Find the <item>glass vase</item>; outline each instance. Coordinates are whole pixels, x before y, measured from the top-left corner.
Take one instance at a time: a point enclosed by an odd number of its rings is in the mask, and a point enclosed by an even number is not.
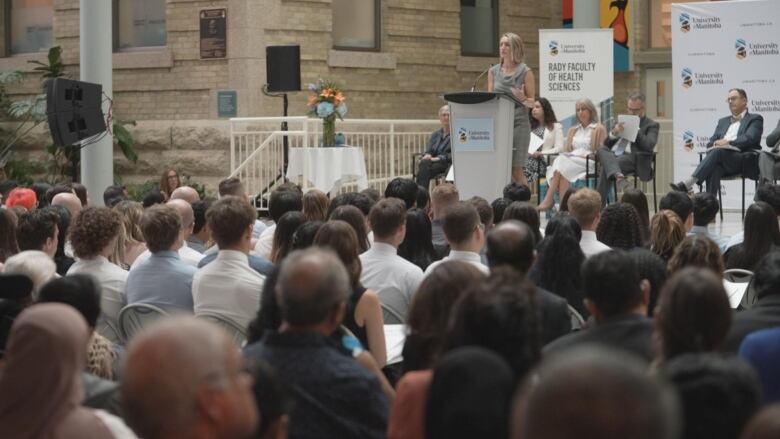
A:
[[[335,114],[334,114],[323,119],[323,126],[322,130],[323,136],[323,140],[322,147],[332,147],[336,146],[336,137],[335,122],[336,118]]]

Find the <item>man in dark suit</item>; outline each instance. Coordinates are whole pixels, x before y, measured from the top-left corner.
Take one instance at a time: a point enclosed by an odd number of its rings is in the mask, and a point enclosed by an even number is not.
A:
[[[487,234],[487,247],[486,254],[490,270],[500,266],[510,266],[525,277],[535,258],[535,247],[534,236],[529,226],[519,221],[513,220],[502,221]],[[571,319],[568,312],[568,303],[565,299],[536,286],[536,298],[541,324],[541,343],[547,343],[571,332]]]
[[[707,191],[711,193],[718,193],[720,186],[720,181],[723,176],[742,173],[748,171],[757,177],[758,169],[745,169],[745,165],[751,165],[746,161],[753,152],[761,149],[760,143],[763,130],[763,119],[761,115],[749,113],[747,109],[747,96],[744,89],[733,88],[729,92],[727,101],[732,115],[719,119],[715,132],[707,144],[708,152],[705,157],[699,164],[692,176],[685,180],[677,183],[671,183],[671,187],[675,190],[689,192],[694,184],[707,182]]]
[[[606,205],[607,197],[613,179],[620,190],[624,190],[628,184],[624,174],[635,173],[643,181],[650,180],[652,173],[652,154],[658,140],[659,124],[646,116],[645,103],[645,96],[640,93],[633,93],[628,97],[627,106],[627,112],[640,118],[639,130],[633,143],[619,136],[624,130],[623,122],[616,124],[610,133],[603,146],[599,147],[597,155],[601,168],[598,183],[598,190],[602,199],[602,205]]]
[[[647,317],[647,306],[651,289],[648,281],[641,279],[635,263],[626,253],[618,251],[607,251],[592,256],[583,263],[582,275],[586,306],[595,320],[595,326],[562,337],[544,347],[544,355],[554,354],[578,346],[598,344],[632,353],[650,362],[654,356],[652,345],[653,321]]]
[[[433,132],[430,137],[428,142],[428,146],[424,154],[420,160],[416,178],[418,185],[428,189],[431,177],[438,174],[446,172],[451,164],[451,145],[450,138],[449,109],[448,105],[444,105],[439,109],[438,116],[442,127]]]
[[[780,120],[778,120],[777,126],[772,133],[767,136],[766,143],[770,151],[762,151],[759,157],[759,164],[760,184],[774,183],[775,166],[780,160]]]
[[[755,331],[780,326],[780,254],[774,252],[769,254],[761,260],[756,268],[752,285],[758,298],[757,302],[749,309],[735,313],[730,330],[724,344],[724,350],[736,353],[745,337]]]

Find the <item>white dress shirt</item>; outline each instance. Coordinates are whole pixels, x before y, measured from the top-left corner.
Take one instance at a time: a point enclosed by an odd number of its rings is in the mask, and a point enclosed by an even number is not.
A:
[[[360,255],[360,259],[362,267],[361,282],[363,286],[377,292],[379,298],[382,303],[396,311],[403,316],[407,315],[409,306],[412,298],[423,278],[423,271],[414,264],[397,255],[397,248],[387,243],[374,242],[373,246],[368,250]]]
[[[206,312],[216,313],[225,316],[245,328],[255,316],[260,306],[261,291],[265,282],[265,278],[250,267],[248,261],[248,256],[240,251],[230,250],[220,250],[215,260],[199,269],[194,276],[192,289],[193,293],[194,311],[196,315]]]
[[[741,121],[745,116],[747,114],[747,110],[744,110],[739,117],[741,119],[735,122],[731,123],[726,133],[722,139],[726,140],[730,142],[733,141],[737,138],[737,135],[741,126]]]
[[[596,233],[593,231],[589,231],[583,230],[580,242],[580,247],[586,258],[588,258],[596,254],[606,251],[611,250],[611,248],[605,244],[597,240]]]
[[[276,226],[276,224],[272,224],[265,229],[262,233],[258,239],[253,252],[254,254],[263,258],[270,261],[270,256],[272,248],[273,242]]]
[[[91,275],[97,282],[100,288],[101,300],[101,308],[104,319],[114,328],[118,330],[118,318],[120,310],[127,304],[126,293],[126,284],[128,276],[128,272],[116,265],[112,263],[104,256],[97,256],[92,259],[79,259],[67,270],[67,275],[80,274]]]
[[[203,254],[189,247],[185,241],[182,246],[178,251],[179,256],[182,262],[193,267],[197,268],[200,261],[204,256]],[[147,249],[137,257],[131,266],[130,271],[134,270],[139,264],[149,259],[152,253]]]
[[[435,267],[444,262],[451,260],[458,260],[470,263],[476,267],[485,274],[489,274],[489,268],[481,262],[481,258],[479,254],[475,252],[451,250],[448,256],[439,261],[434,262],[428,266],[424,273],[426,276],[435,269]]]

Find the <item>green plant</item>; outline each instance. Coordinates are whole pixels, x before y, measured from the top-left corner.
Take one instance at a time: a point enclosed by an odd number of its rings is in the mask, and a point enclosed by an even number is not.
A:
[[[126,184],[125,186],[127,190],[129,198],[133,200],[140,202],[142,201],[144,196],[149,192],[155,189],[159,189],[159,182],[155,180],[148,180],[143,183],[139,184]],[[122,183],[121,179],[117,179],[116,183],[121,185]]]

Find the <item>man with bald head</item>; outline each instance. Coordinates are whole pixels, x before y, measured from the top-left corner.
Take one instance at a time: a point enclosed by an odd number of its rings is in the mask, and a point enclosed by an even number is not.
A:
[[[187,186],[182,186],[175,189],[170,196],[169,201],[178,200],[183,200],[190,204],[200,200],[200,197],[198,193],[194,188]]]
[[[487,248],[486,253],[488,264],[491,270],[501,266],[508,266],[525,276],[536,258],[534,236],[529,226],[522,222],[515,220],[505,220],[498,224],[488,233],[486,243]],[[540,314],[542,342],[546,344],[555,339],[571,332],[571,323],[567,300],[536,286],[536,303]]]
[[[71,217],[72,222],[78,214],[82,209],[82,204],[80,200],[76,194],[65,192],[56,194],[52,199],[51,204],[53,206],[61,206],[66,208],[69,212]]]
[[[194,213],[191,204],[181,199],[169,201],[166,205],[174,208],[179,214],[181,221],[181,228],[178,236],[182,240],[182,244],[178,251],[179,256],[182,262],[193,267],[197,268],[200,261],[204,255],[187,246],[186,240],[192,233],[194,226]],[[131,271],[148,259],[151,255],[151,251],[147,250],[138,256],[131,266]]]
[[[331,336],[341,325],[350,289],[349,277],[342,263],[335,254],[326,250],[314,248],[290,254],[281,265],[276,292],[283,322],[278,332],[270,332],[259,342],[245,348],[245,357],[263,359],[277,370],[279,379],[294,389],[295,403],[290,418],[290,438],[386,438],[388,402],[376,378],[343,351]]]
[[[237,348],[224,332],[212,324],[189,317],[174,317],[164,319],[141,332],[129,344],[121,386],[126,420],[138,435],[146,439],[197,438],[243,439],[253,434],[259,423],[258,411],[251,392],[252,378],[243,370],[243,360]]]

